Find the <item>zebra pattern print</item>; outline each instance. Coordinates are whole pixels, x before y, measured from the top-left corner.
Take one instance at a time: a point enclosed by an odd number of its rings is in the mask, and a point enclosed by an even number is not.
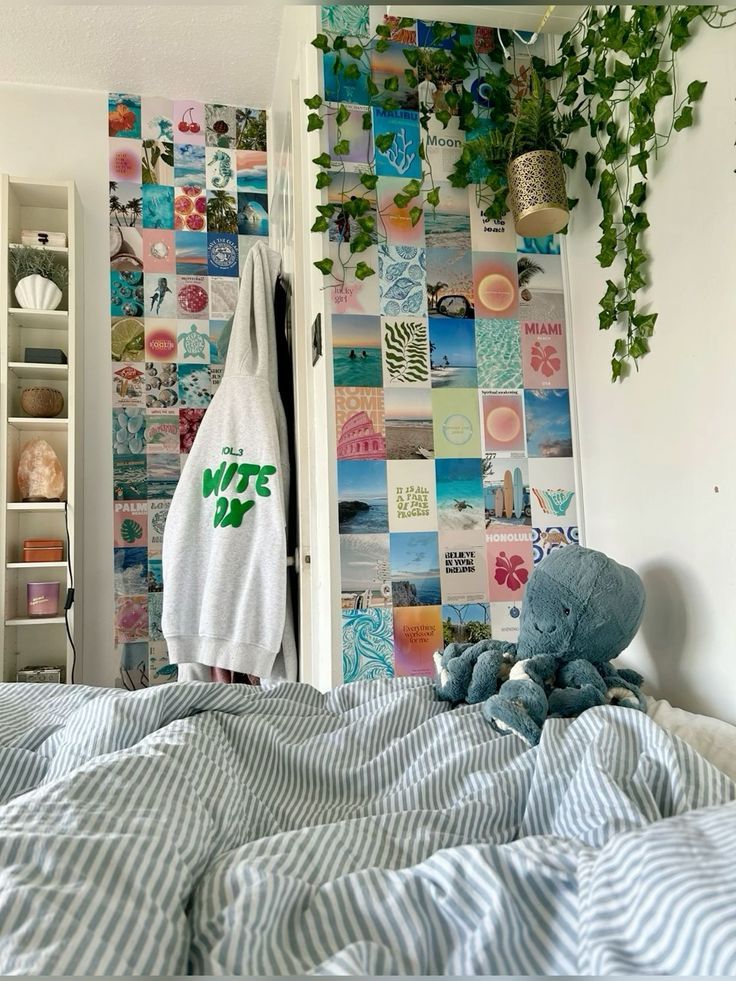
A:
[[[428,679],[385,679],[342,686],[325,695],[305,685],[286,684],[267,689],[192,683],[125,692],[75,687],[0,684],[0,973],[8,975],[514,974],[734,974],[736,970],[736,784],[641,713],[617,707],[593,708],[574,721],[549,720],[539,746],[529,750],[517,737],[495,735],[475,705],[452,709],[436,700]]]

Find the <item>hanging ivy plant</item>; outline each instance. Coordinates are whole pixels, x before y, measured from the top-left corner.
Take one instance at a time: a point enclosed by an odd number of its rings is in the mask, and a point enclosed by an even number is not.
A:
[[[321,32],[311,43],[329,59],[334,91],[340,92],[363,77],[370,105],[361,112],[363,130],[372,130],[373,107],[388,111],[402,108],[401,93],[418,89],[423,79],[460,83],[460,92],[445,91],[442,105],[430,109],[417,98],[421,131],[426,135],[432,116],[446,129],[454,114],[461,130],[484,132],[494,128],[506,134],[513,128],[511,85],[514,76],[502,67],[504,56],[498,46],[484,56],[485,63],[497,63],[494,72],[485,69],[473,44],[473,32],[468,26],[433,22],[430,47],[402,46],[407,67],[399,74],[386,76],[380,88],[371,77],[371,52],[383,53],[390,47],[392,33],[414,26],[414,18],[399,18],[396,24],[376,26],[375,37],[350,39]],[[357,231],[347,243],[338,231],[337,260],[326,257],[314,263],[333,287],[341,287],[350,273],[363,280],[376,272],[366,261],[356,261],[356,256],[377,242],[386,241],[385,209],[378,208],[374,193],[379,181],[371,152],[358,165],[358,172],[346,169],[344,158],[351,154],[351,142],[342,132],[353,111],[342,102],[326,101],[318,94],[304,100],[308,109],[307,132],[323,129],[326,124],[335,128],[331,151],[322,153],[311,161],[319,168],[314,178],[317,189],[332,188],[338,200],[317,206],[317,215],[310,230],[328,234],[333,224],[351,222]],[[421,175],[408,181],[393,197],[395,207],[404,210],[412,225],[419,223],[427,207],[436,208],[440,201],[440,189],[436,186],[425,140],[422,136],[418,150],[422,165]],[[461,83],[473,78],[486,86],[489,108],[480,111],[471,94]],[[378,150],[389,155],[397,139],[391,132],[377,135],[373,141]],[[511,32],[503,32],[507,47],[514,49]],[[471,174],[464,183],[477,182]]]
[[[375,37],[355,39],[321,33],[311,43],[331,59],[336,91],[363,78],[370,105],[361,112],[363,130],[372,130],[373,107],[389,110],[401,108],[400,90],[416,89],[424,78],[438,77],[460,83],[460,90],[444,92],[445,107],[419,107],[419,123],[426,134],[431,115],[446,128],[454,114],[467,139],[449,179],[451,186],[475,186],[477,202],[488,218],[501,218],[509,212],[507,166],[519,143],[535,127],[573,169],[580,155],[569,143],[578,130],[588,133],[593,143],[584,155],[586,181],[595,189],[601,212],[598,261],[603,268],[616,267],[600,301],[599,328],[620,327],[626,334],[615,341],[611,364],[613,380],[625,378],[629,365],[646,356],[658,314],[646,308],[641,292],[648,286],[648,254],[643,236],[649,226],[646,210],[650,162],[660,156],[674,134],[693,125],[707,82],[693,79],[684,90],[677,76],[677,53],[688,41],[697,22],[719,29],[736,25],[735,11],[709,6],[588,7],[574,28],[563,36],[555,65],[532,57],[532,72],[525,78],[507,71],[499,45],[481,59],[473,45],[471,28],[434,22],[430,47],[403,46],[407,66],[402,75],[388,75],[380,89],[371,76],[371,52],[387,51],[393,31],[413,26],[413,18],[400,18],[396,24],[376,26]],[[378,180],[370,150],[358,173],[347,171],[344,160],[352,148],[342,129],[352,115],[344,102],[327,103],[317,94],[306,100],[308,132],[322,129],[331,118],[336,132],[331,151],[315,157],[317,189],[338,185],[337,201],[319,205],[312,232],[329,232],[332,222],[352,227],[348,242],[338,229],[337,262],[328,256],[314,263],[334,288],[344,284],[349,273],[362,281],[376,272],[359,254],[385,238],[384,215],[374,198]],[[416,225],[427,206],[434,208],[440,201],[424,139],[420,142],[421,176],[408,181],[392,200]],[[485,86],[487,108],[480,110],[464,82],[473,79]],[[528,81],[535,74],[550,87],[528,99]],[[390,133],[374,137],[377,150],[390,152],[396,136]],[[515,62],[515,40],[509,31],[497,32]],[[535,111],[544,109],[544,119],[531,117]],[[529,113],[519,137],[519,120]],[[570,209],[578,202],[568,198]]]
[[[642,292],[649,285],[648,270],[650,259],[644,237],[649,224],[646,208],[651,162],[660,156],[674,134],[694,124],[697,106],[706,88],[706,81],[693,80],[684,88],[677,75],[677,53],[690,40],[693,27],[700,21],[714,27],[732,26],[733,19],[713,6],[659,6],[625,8],[616,6],[589,7],[574,28],[561,38],[559,61],[554,66],[535,61],[534,68],[548,80],[558,80],[558,106],[569,108],[574,119],[581,119],[593,143],[584,155],[585,179],[594,190],[601,209],[598,261],[603,268],[615,267],[600,301],[599,327],[605,331],[616,325],[626,333],[615,340],[611,364],[613,381],[625,376],[630,366],[646,355],[658,315],[647,308]],[[565,162],[574,166],[575,161],[568,156]]]

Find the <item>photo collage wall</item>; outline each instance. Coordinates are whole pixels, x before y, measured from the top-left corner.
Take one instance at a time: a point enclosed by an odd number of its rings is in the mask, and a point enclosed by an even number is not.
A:
[[[433,113],[446,105],[444,93],[465,83],[480,109],[488,106],[483,84],[434,76],[419,69],[419,87],[399,86],[401,108],[387,112],[372,106],[372,130],[362,130],[362,118],[370,104],[365,71],[355,80],[333,73],[330,54],[324,57],[324,100],[347,105],[351,116],[340,133],[351,142],[345,169],[354,179],[365,166],[366,151],[375,158],[377,242],[360,255],[377,273],[361,282],[353,277],[330,291],[341,572],[343,679],[434,674],[433,653],[451,641],[516,640],[526,584],[534,565],[552,550],[578,541],[560,240],[555,236],[537,240],[517,237],[510,215],[499,221],[485,219],[474,188],[453,188],[447,180],[465,140],[454,115],[445,129]],[[429,207],[416,226],[392,198],[410,178],[421,176],[419,102],[431,112],[425,150],[441,195],[436,212]],[[371,56],[371,74],[380,90],[387,72],[403,76],[403,45],[431,46],[431,25],[419,21],[411,28],[396,26],[388,50]],[[366,38],[372,29],[368,6],[322,7],[323,32]],[[338,209],[325,236],[336,266],[356,228]],[[497,41],[491,28],[467,28],[481,60]],[[515,54],[515,82],[522,86],[532,54],[543,55],[540,42]],[[346,174],[339,172],[327,189],[327,200],[338,203]],[[375,138],[386,131],[396,135],[387,152],[375,145]],[[338,132],[329,124],[325,148],[332,153]]]
[[[131,689],[176,679],[176,666],[170,665],[161,629],[163,590],[161,554],[164,524],[172,496],[203,416],[221,380],[226,350],[222,334],[237,305],[240,269],[250,247],[268,232],[266,117],[265,110],[113,93],[109,97],[109,167],[110,287],[114,546],[115,636],[122,685]]]

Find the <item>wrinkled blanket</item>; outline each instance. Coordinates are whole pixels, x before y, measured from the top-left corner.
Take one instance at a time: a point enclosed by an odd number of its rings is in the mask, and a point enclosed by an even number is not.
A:
[[[676,737],[668,734],[640,712],[618,707],[593,708],[574,721],[548,720],[539,746],[529,750],[516,735],[497,736],[474,705],[450,710],[425,679],[351,683],[324,695],[305,685],[285,684],[268,690],[198,683],[165,686],[134,693],[77,687],[0,685],[0,974],[323,974],[735,974],[736,965],[736,785]]]

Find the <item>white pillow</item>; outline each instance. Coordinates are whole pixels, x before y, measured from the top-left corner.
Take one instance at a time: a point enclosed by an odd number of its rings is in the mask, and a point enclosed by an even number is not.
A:
[[[736,727],[717,719],[691,713],[673,706],[666,700],[660,700],[647,696],[647,715],[666,730],[684,740],[707,760],[736,782]]]

